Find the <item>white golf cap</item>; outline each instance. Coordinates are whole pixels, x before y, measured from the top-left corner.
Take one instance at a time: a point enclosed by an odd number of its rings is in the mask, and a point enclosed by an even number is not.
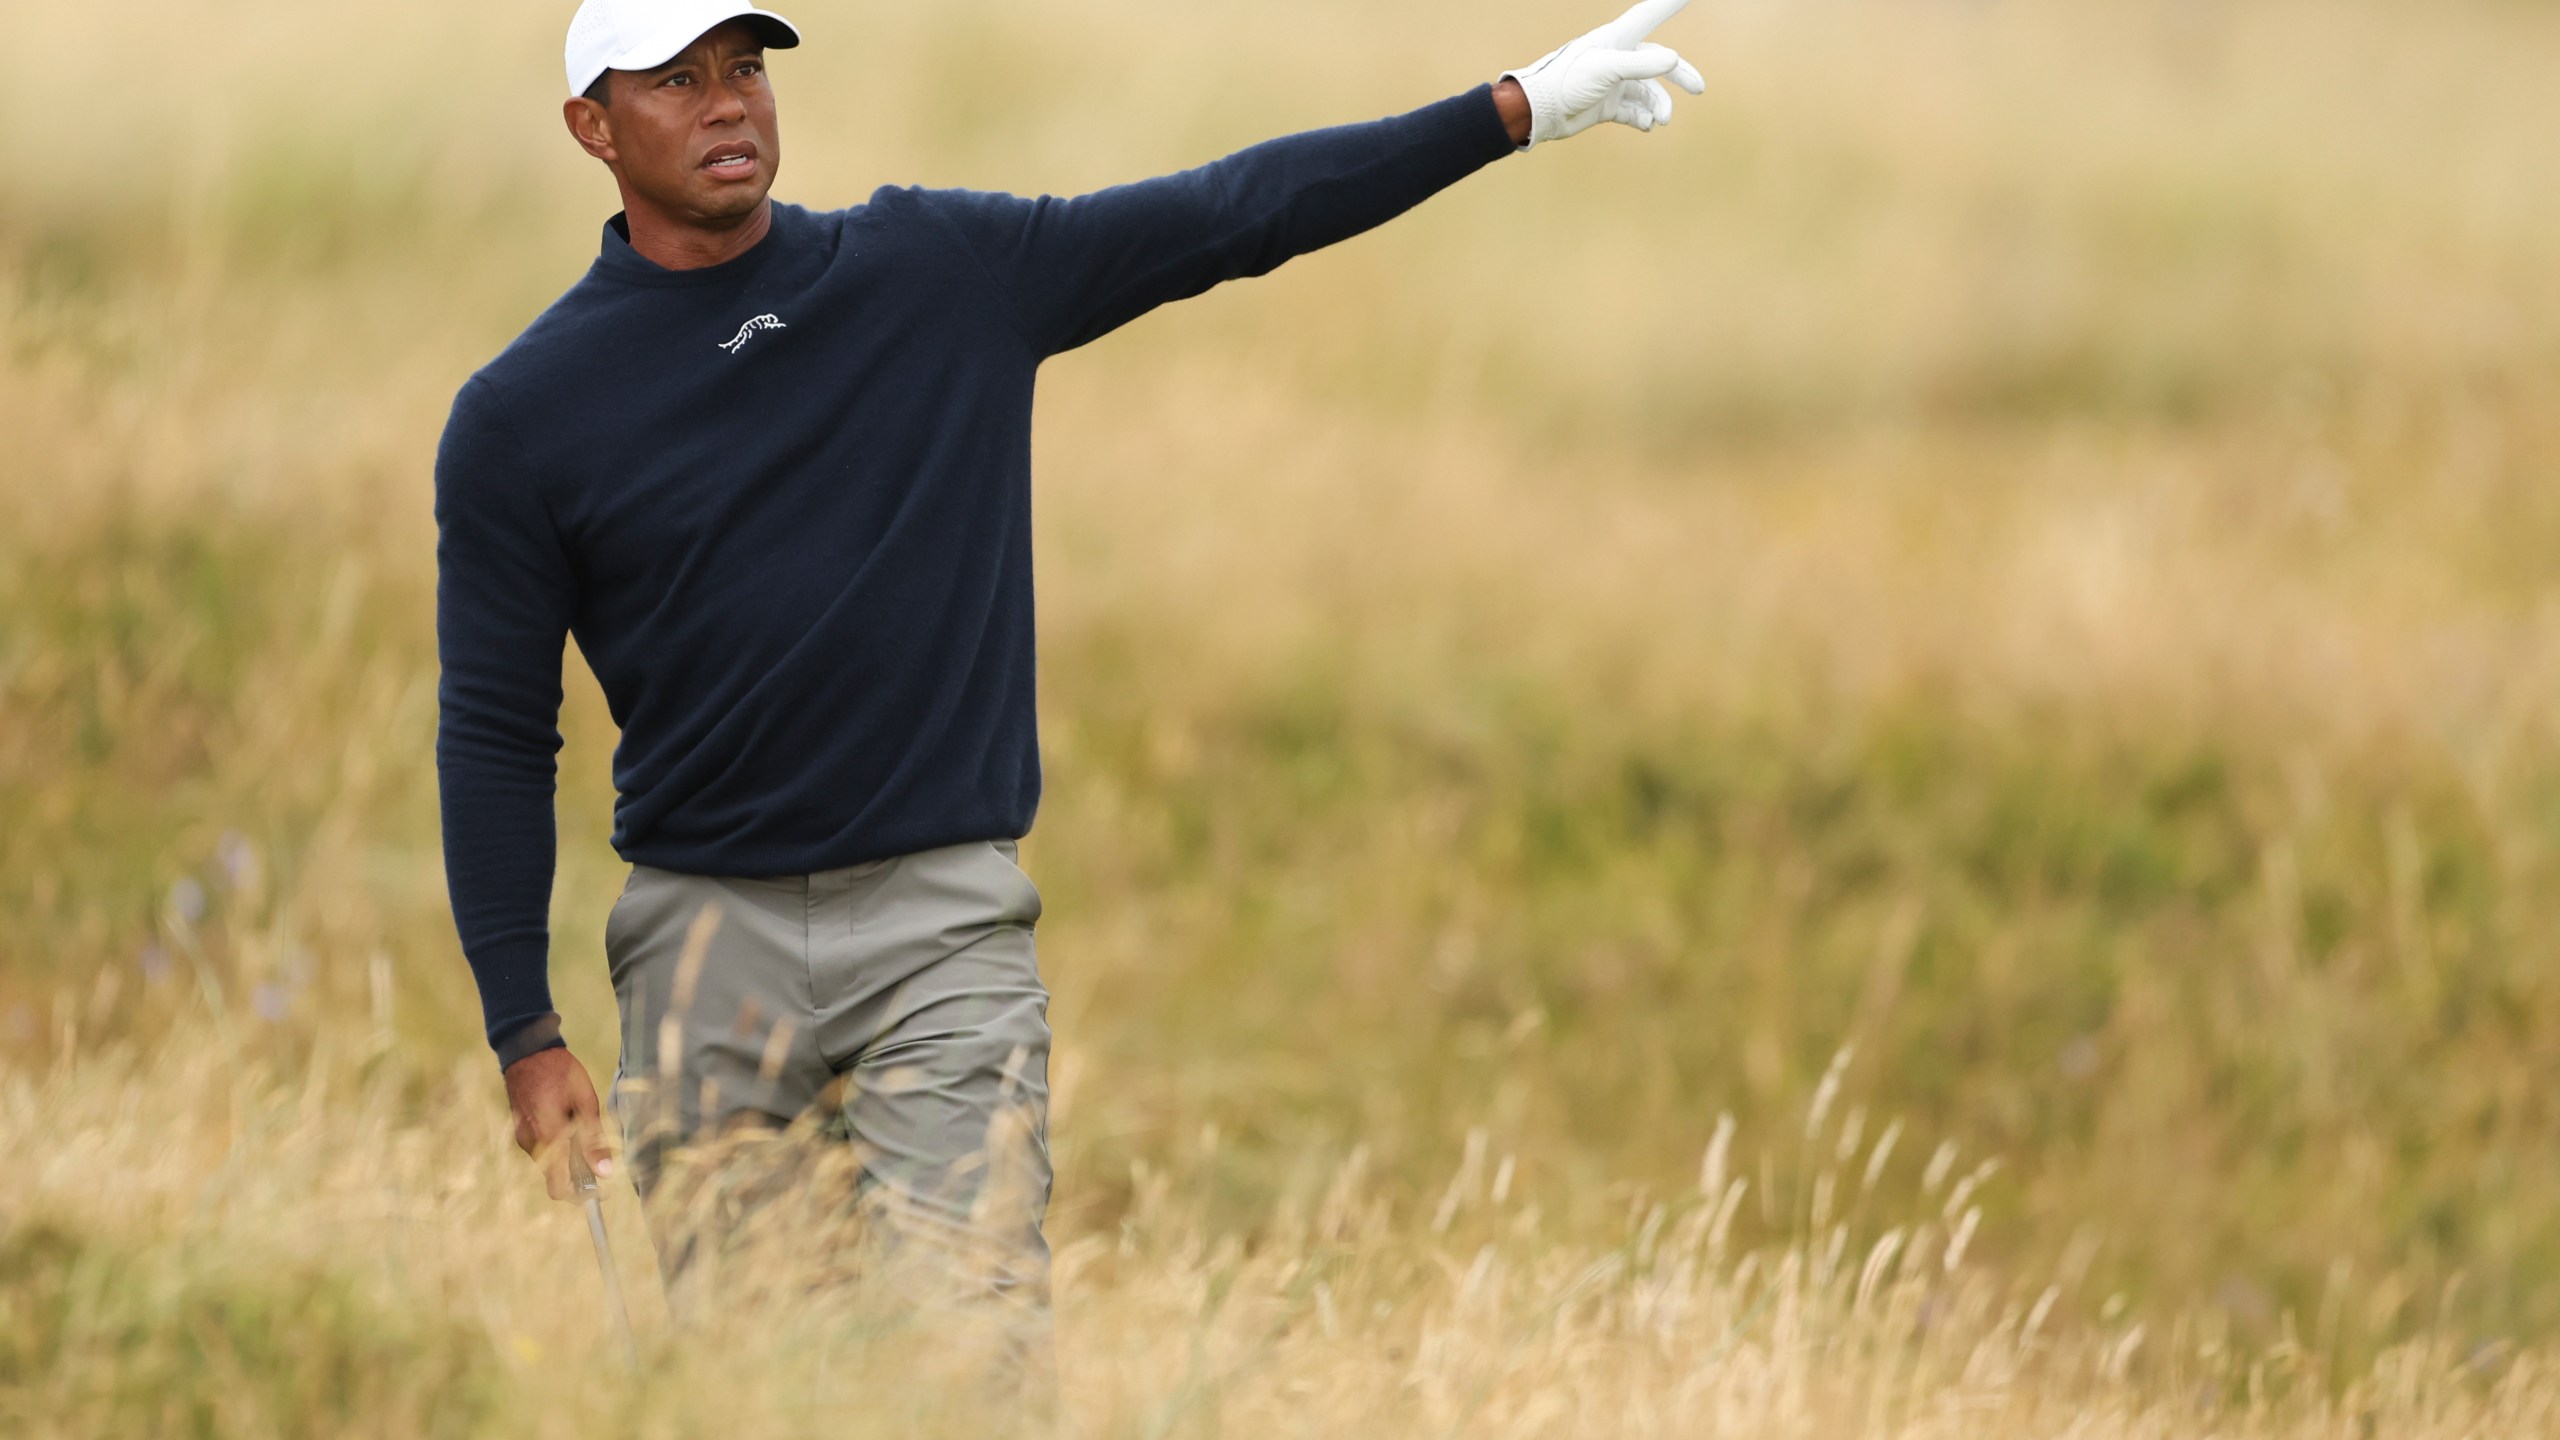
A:
[[[755,21],[769,48],[792,48],[801,42],[796,28],[781,15],[729,0],[584,0],[570,24],[564,51],[570,94],[581,95],[608,69],[650,70],[669,61],[708,31],[729,20],[744,17]]]

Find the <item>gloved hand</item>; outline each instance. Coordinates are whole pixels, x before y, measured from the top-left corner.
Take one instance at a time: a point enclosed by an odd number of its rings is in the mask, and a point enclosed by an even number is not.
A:
[[[1502,77],[1517,80],[1529,101],[1532,118],[1527,150],[1542,142],[1568,137],[1605,120],[1647,131],[1670,121],[1673,99],[1659,77],[1667,76],[1693,95],[1703,93],[1705,81],[1697,69],[1668,47],[1646,42],[1653,30],[1686,7],[1688,0],[1642,0],[1620,18],[1552,52],[1525,69],[1505,71]]]

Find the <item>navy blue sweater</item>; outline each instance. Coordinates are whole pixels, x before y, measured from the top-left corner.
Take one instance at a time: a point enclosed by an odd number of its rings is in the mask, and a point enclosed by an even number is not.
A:
[[[565,637],[574,636],[618,723],[614,846],[626,861],[705,875],[786,876],[1029,830],[1039,797],[1030,522],[1031,428],[1036,367],[1153,309],[1378,226],[1514,148],[1486,85],[1399,116],[1284,136],[1191,170],[1069,198],[884,185],[864,205],[823,213],[777,202],[769,235],[739,257],[704,269],[669,271],[635,253],[615,216],[591,270],[458,392],[435,464],[441,716],[437,746],[446,873],[455,922],[502,1062],[557,1041],[547,975],[548,910],[556,853],[553,805]]]

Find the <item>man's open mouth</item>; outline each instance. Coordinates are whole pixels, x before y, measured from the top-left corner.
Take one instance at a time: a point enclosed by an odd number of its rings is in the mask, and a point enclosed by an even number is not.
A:
[[[732,143],[714,147],[708,151],[702,163],[704,168],[716,174],[743,175],[752,170],[756,162],[756,152],[753,146],[742,143]]]

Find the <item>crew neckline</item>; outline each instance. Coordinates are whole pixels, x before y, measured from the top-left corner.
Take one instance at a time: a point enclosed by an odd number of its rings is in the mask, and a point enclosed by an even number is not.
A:
[[[627,212],[618,211],[604,222],[596,272],[615,281],[658,286],[699,286],[733,281],[753,274],[776,245],[786,225],[795,221],[799,207],[775,200],[767,233],[743,253],[710,266],[674,270],[649,259],[632,246],[626,234]]]

